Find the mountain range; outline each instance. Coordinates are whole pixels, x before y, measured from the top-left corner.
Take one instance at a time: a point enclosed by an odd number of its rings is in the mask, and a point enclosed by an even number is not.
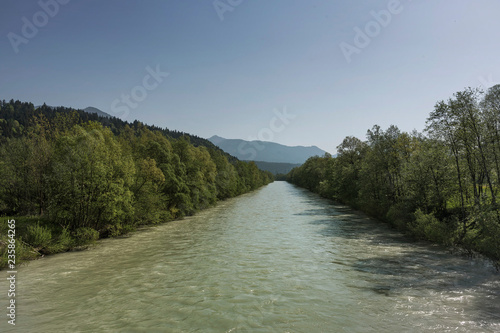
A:
[[[95,113],[99,116],[104,117],[111,118],[113,117],[109,114],[94,107],[86,107],[86,108],[82,110],[88,113]]]
[[[254,161],[260,169],[272,172],[274,174],[285,174],[295,167],[299,166],[312,156],[322,156],[327,152],[315,146],[306,147],[304,146],[288,146],[276,143],[263,141],[249,141],[238,139],[228,139],[215,135],[210,138],[207,141],[223,150],[224,152],[241,160]],[[115,118],[109,114],[94,107],[89,106],[82,110],[87,113],[95,115],[110,119]],[[191,136],[194,145],[207,145],[202,142],[198,142],[195,140],[206,140],[195,136]],[[169,134],[175,137],[184,133],[174,131]],[[56,107],[47,106],[52,109],[56,109]],[[40,106],[34,107],[39,108]]]
[[[215,135],[208,139],[211,142],[226,152],[236,157],[241,160],[258,161],[274,163],[302,164],[309,158],[313,156],[322,156],[327,152],[315,146],[304,147],[306,146],[288,146],[272,142],[260,141],[247,141],[239,139],[227,139]]]
[[[94,113],[101,117],[112,118],[113,116],[97,108],[89,106],[82,110],[88,113]],[[59,107],[51,106],[45,104],[45,106],[51,109],[56,109]],[[35,106],[35,109],[37,109],[43,106],[44,105],[39,105]]]

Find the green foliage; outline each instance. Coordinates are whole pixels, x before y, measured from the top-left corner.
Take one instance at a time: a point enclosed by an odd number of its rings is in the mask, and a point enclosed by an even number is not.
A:
[[[391,205],[387,212],[386,217],[387,221],[398,229],[402,231],[408,231],[408,229],[412,230],[410,225],[407,224],[414,219],[413,214],[415,207],[413,203],[409,201],[402,201],[404,202],[399,202],[395,204]]]
[[[36,259],[40,254],[33,249],[28,245],[18,239],[15,240],[16,262],[16,266],[24,263],[28,260]],[[0,269],[6,267],[8,263],[8,239],[5,235],[0,235]]]
[[[207,140],[180,132],[145,125],[139,122],[127,123],[115,118],[101,118],[81,111],[62,108],[51,108],[45,105],[35,110],[33,104],[12,101],[0,101],[0,214],[18,216],[16,226],[19,237],[27,242],[22,247],[35,254],[39,251],[43,254],[65,251],[90,244],[99,237],[114,237],[136,229],[138,225],[159,223],[186,216],[213,205],[218,201],[253,190],[274,180],[272,174],[259,170],[255,163],[242,162],[223,152]]]
[[[75,230],[74,235],[74,244],[77,248],[78,247],[86,246],[94,244],[99,238],[99,233],[97,230],[90,228],[86,227],[82,227]]]
[[[287,176],[287,180],[324,196],[349,204],[390,223],[394,226],[418,238],[449,245],[459,245],[470,251],[478,251],[495,259],[500,259],[500,206],[498,202],[498,191],[500,184],[500,84],[483,94],[475,89],[469,88],[457,93],[447,101],[438,102],[427,120],[426,135],[419,133],[404,133],[393,125],[384,131],[377,125],[367,132],[367,138],[365,142],[353,137],[346,137],[338,149],[337,157],[313,157],[301,166],[292,170]]]
[[[39,251],[42,249],[47,248],[50,244],[52,240],[52,235],[51,231],[47,228],[38,223],[27,227],[27,231],[24,240],[25,242]]]
[[[500,224],[497,223],[498,219],[498,213],[494,211],[487,211],[479,214],[478,221],[478,236],[475,240],[476,244],[475,244],[474,248],[480,252],[484,253],[493,258],[500,259]]]
[[[421,239],[425,239],[437,243],[446,244],[450,244],[451,236],[450,231],[445,222],[438,220],[432,213],[428,214],[423,213],[420,209],[416,209],[418,210],[414,213],[414,221],[409,226],[412,234]]]
[[[68,228],[62,228],[64,229],[60,230],[59,234],[56,238],[53,233],[52,238],[52,242],[45,251],[45,252],[49,254],[51,253],[55,253],[67,251],[73,248],[74,241]]]
[[[85,128],[75,126],[71,133],[62,137],[57,141],[53,167],[56,175],[52,180],[52,190],[49,210],[52,218],[57,222],[73,229],[87,227],[102,230],[107,223],[120,223],[132,217],[132,194],[130,190],[130,185],[134,171],[134,166],[130,157],[122,153],[121,149],[110,131],[97,124],[90,124]]]

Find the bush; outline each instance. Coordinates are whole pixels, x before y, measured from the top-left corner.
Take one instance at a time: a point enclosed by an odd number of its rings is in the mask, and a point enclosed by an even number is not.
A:
[[[48,247],[47,252],[48,253],[55,253],[62,252],[70,250],[73,246],[74,241],[71,236],[70,233],[67,228],[63,228],[56,240],[54,237],[52,244]]]
[[[135,225],[117,223],[116,224],[112,224],[106,225],[103,233],[103,237],[116,237],[136,230]]]
[[[0,269],[6,266],[8,261],[8,238],[4,236],[3,236],[1,237],[0,238]]]
[[[82,228],[78,228],[74,233],[74,241],[75,241],[74,245],[78,247],[90,245],[96,242],[99,237],[99,233],[98,231],[91,228],[84,227]]]
[[[38,223],[35,225],[29,225],[27,228],[24,241],[33,247],[36,251],[40,251],[42,249],[47,248],[50,244],[52,240],[52,235],[51,231],[47,228]]]
[[[15,241],[16,259],[16,267],[23,263],[27,260],[31,260],[36,258],[39,254],[31,249],[28,245],[25,244],[21,241],[17,240]],[[0,239],[0,270],[8,265],[8,244],[9,242],[7,237],[3,236]]]
[[[413,204],[406,202],[401,202],[395,204],[390,207],[386,215],[386,220],[393,225],[398,229],[404,231],[408,229],[408,224],[410,224],[413,219],[412,213],[413,209]]]
[[[491,258],[498,260],[500,259],[500,225],[496,213],[492,212],[488,212],[480,216],[479,221],[481,237],[480,238],[477,245],[478,246],[478,250]]]
[[[7,235],[9,229],[8,226],[8,218],[2,218],[0,222],[0,235]]]
[[[418,238],[428,240],[435,243],[445,244],[449,245],[451,240],[450,237],[451,236],[450,231],[445,222],[439,221],[432,213],[428,214],[423,213],[420,209],[418,209],[414,214],[415,219],[414,219],[413,223],[408,226],[412,234]]]

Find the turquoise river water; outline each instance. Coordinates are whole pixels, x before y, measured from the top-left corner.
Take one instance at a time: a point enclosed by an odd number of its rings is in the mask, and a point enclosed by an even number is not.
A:
[[[488,261],[451,254],[444,248],[408,240],[396,231],[355,211],[284,182],[276,182],[253,192],[223,202],[194,216],[136,232],[125,238],[104,240],[91,250],[48,256],[18,268],[16,287],[16,327],[7,324],[7,302],[2,301],[3,314],[0,323],[0,332],[371,332],[500,332],[500,276]],[[1,271],[0,290],[5,297],[8,288],[5,271]]]

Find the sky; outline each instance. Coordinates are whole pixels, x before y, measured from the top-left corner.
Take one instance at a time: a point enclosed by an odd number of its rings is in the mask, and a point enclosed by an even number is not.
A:
[[[2,0],[0,7],[0,99],[79,108],[92,106],[128,121],[139,121],[208,138],[213,135],[249,140],[257,139],[289,145],[317,146],[333,154],[345,136],[355,136],[364,140],[368,129],[377,124],[384,128],[395,125],[402,131],[424,130],[426,119],[438,101],[445,100],[467,87],[487,88],[500,82],[500,1],[496,0],[400,0],[343,1],[323,0],[198,0],[183,1],[164,0]]]

